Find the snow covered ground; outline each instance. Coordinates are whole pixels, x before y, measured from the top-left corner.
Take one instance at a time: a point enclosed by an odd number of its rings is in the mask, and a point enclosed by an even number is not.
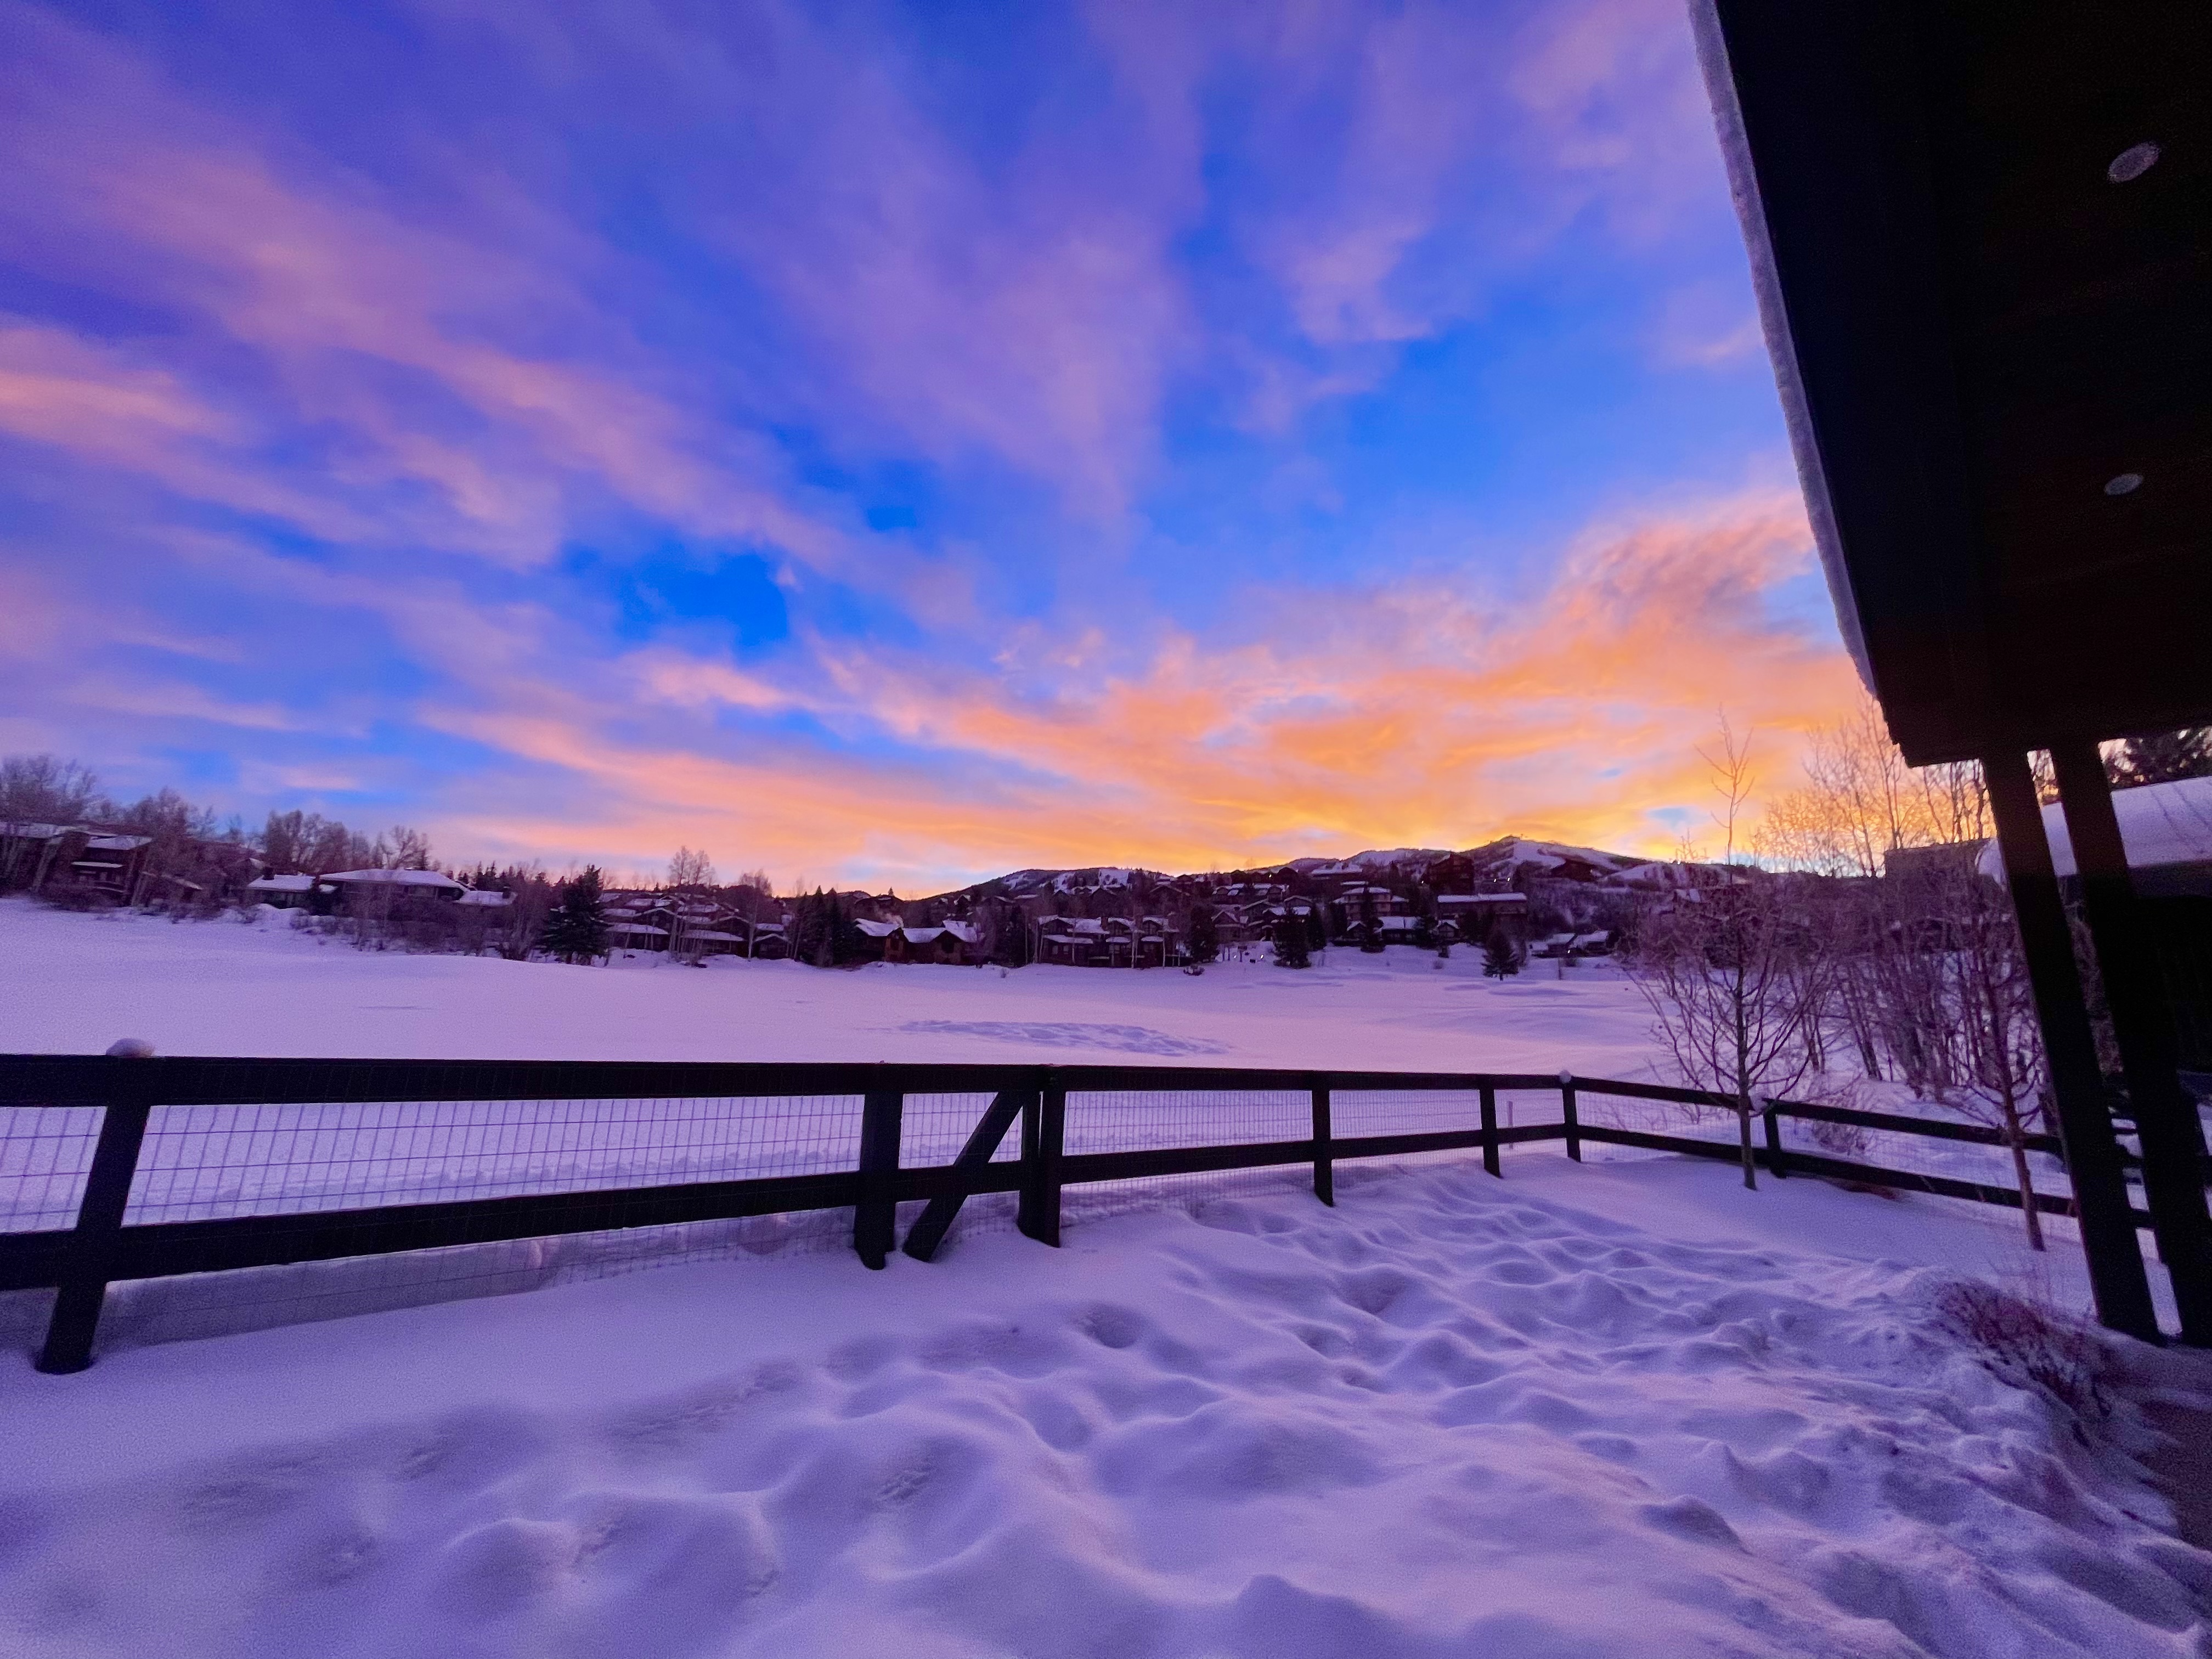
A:
[[[1460,951],[1439,970],[1432,956],[1402,949],[1373,957],[1337,950],[1303,974],[1260,963],[1215,965],[1203,975],[1036,966],[1018,970],[882,964],[830,974],[798,964],[718,960],[695,970],[646,953],[602,969],[365,951],[272,923],[178,922],[134,915],[89,917],[0,900],[0,1052],[98,1053],[125,1035],[148,1039],[163,1054],[582,1059],[1166,1063],[1545,1072],[1569,1066],[1587,1075],[1644,1076],[1651,1061],[1648,1011],[1634,988],[1602,963],[1579,967],[1564,981],[1543,962],[1505,982],[1484,980],[1478,953]]]
[[[997,1655],[1202,1656],[2203,1654],[2212,1559],[2186,1547],[2127,1449],[2148,1443],[2129,1392],[2212,1401],[2212,1376],[2178,1355],[2120,1354],[2121,1407],[2083,1437],[2045,1395],[1996,1373],[1936,1316],[1938,1286],[1962,1274],[2082,1307],[2079,1260],[2063,1237],[2032,1268],[2009,1214],[1791,1181],[1746,1194],[1730,1168],[1667,1158],[1571,1165],[1553,1149],[1519,1150],[1493,1182],[1471,1158],[1339,1168],[1340,1208],[1322,1210],[1288,1170],[1071,1194],[1066,1250],[1020,1240],[988,1200],[936,1262],[867,1273],[838,1245],[836,1214],[541,1242],[119,1288],[93,1371],[57,1379],[28,1370],[36,1297],[1,1309],[0,1653],[46,1659],[140,1656]],[[1138,1060],[1650,1074],[1649,1016],[1633,989],[1602,968],[1485,982],[1474,960],[1342,955],[1303,975],[1258,965],[1182,974],[882,967],[836,975],[775,963],[581,969],[363,951],[274,927],[66,915],[0,902],[0,1050],[93,1052],[128,1034],[173,1053],[678,1058]],[[213,1213],[658,1177],[771,1155],[849,1163],[849,1123],[816,1109],[812,1144],[700,1117],[697,1103],[596,1103],[497,1140],[463,1108],[404,1107],[405,1157],[361,1158],[362,1126],[334,1116],[254,1141],[261,1189],[155,1171],[133,1213]],[[1263,1139],[1280,1103],[1188,1097],[1144,1134]],[[910,1102],[909,1158],[963,1133],[980,1101]],[[1071,1141],[1124,1131],[1127,1102],[1072,1102]],[[1466,1109],[1407,1097],[1338,1102],[1341,1131],[1359,1114]],[[299,1184],[343,1165],[343,1191]]]
[[[84,1375],[53,1379],[0,1360],[0,1651],[32,1659],[609,1656],[1012,1655],[1368,1659],[1455,1655],[2183,1656],[2205,1652],[2212,1559],[2169,1537],[2169,1511],[2124,1450],[2147,1433],[2130,1407],[2081,1439],[2042,1395],[1997,1376],[1931,1310],[1943,1273],[2009,1273],[2017,1235],[1997,1217],[1800,1183],[1748,1194],[1726,1169],[1668,1160],[1578,1168],[1547,1152],[1519,1154],[1493,1182],[1474,1162],[1343,1170],[1335,1212],[1289,1188],[1092,1224],[1056,1251],[1000,1234],[870,1274],[845,1255],[692,1266],[511,1297],[115,1352]],[[2205,1377],[2178,1356],[2134,1352],[2135,1384],[2203,1392]],[[2061,1300],[2080,1295],[2069,1259],[2055,1257]]]

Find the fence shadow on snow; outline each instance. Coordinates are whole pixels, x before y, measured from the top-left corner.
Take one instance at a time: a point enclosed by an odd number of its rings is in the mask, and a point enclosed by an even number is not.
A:
[[[926,1261],[955,1230],[1006,1225],[1055,1245],[1064,1222],[1267,1182],[1306,1181],[1330,1204],[1337,1162],[1479,1150],[1492,1176],[1505,1146],[1560,1141],[1577,1161],[1593,1146],[1735,1161],[1746,1177],[1811,1176],[2018,1208],[2002,1136],[1983,1127],[1780,1100],[1744,1114],[1731,1097],[1690,1089],[1572,1076],[1283,1071],[1195,1067],[519,1062],[0,1056],[0,1340],[38,1340],[40,1370],[68,1372],[88,1365],[105,1314],[108,1341],[153,1341],[514,1290],[674,1261],[849,1245],[872,1267],[897,1247]],[[2030,1137],[2039,1210],[2073,1214],[2057,1139]]]

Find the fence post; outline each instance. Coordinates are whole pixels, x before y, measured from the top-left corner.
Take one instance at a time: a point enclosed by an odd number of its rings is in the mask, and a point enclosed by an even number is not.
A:
[[[2100,1322],[2153,1344],[2161,1340],[2111,1115],[2107,1107],[2070,932],[2031,771],[2023,753],[1985,755],[1981,763],[2036,1006],[2086,1261]]]
[[[1771,1097],[1765,1101],[1762,1113],[1768,1165],[1771,1173],[1778,1179],[1787,1178],[1778,1112],[1776,1103]]]
[[[883,1269],[894,1243],[896,1225],[895,1181],[900,1158],[903,1095],[896,1091],[871,1091],[865,1095],[859,1159],[860,1192],[854,1216],[854,1248],[869,1269]]]
[[[2160,1257],[2168,1273],[2184,1345],[2212,1348],[2212,1213],[2208,1213],[2202,1164],[2205,1142],[2197,1103],[2179,1082],[2175,1030],[2166,988],[2140,915],[2103,762],[2094,742],[2052,744],[2050,751],[2080,878],[2081,899],[2141,1148],[2142,1182]]]
[[[1735,1106],[1739,1117],[1741,1160],[1744,1187],[1748,1190],[1756,1190],[1755,1165],[1752,1127],[1753,1107],[1749,1096],[1738,1096]]]
[[[1317,1085],[1311,1091],[1314,1185],[1315,1194],[1324,1204],[1334,1207],[1332,1103],[1330,1089]]]
[[[1493,1177],[1502,1177],[1499,1157],[1495,1088],[1492,1084],[1485,1083],[1480,1086],[1483,1164],[1486,1171]]]
[[[1057,1248],[1060,1241],[1060,1164],[1064,1142],[1066,1093],[1054,1073],[1047,1071],[1041,1090],[1024,1105],[1023,1118],[1023,1154],[1024,1168],[1017,1220],[1018,1230],[1029,1237]]]
[[[1577,1093],[1571,1071],[1563,1070],[1559,1074],[1566,1152],[1571,1161],[1582,1161],[1582,1145],[1578,1114]]]
[[[118,1087],[107,1101],[70,1244],[68,1267],[58,1291],[44,1344],[33,1364],[39,1371],[52,1374],[75,1373],[90,1366],[96,1332],[153,1101],[137,1079]],[[134,1059],[151,1051],[118,1044],[110,1053]]]

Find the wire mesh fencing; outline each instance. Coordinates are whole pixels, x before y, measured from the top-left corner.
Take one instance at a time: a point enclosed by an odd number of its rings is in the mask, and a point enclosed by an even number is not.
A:
[[[1310,1090],[1199,1090],[1073,1091],[1066,1098],[1065,1149],[1068,1154],[1160,1152],[1211,1147],[1248,1147],[1311,1140],[1312,1097]],[[1212,1200],[1310,1181],[1310,1168],[1261,1165],[1081,1182],[1066,1188],[1060,1210],[1066,1224],[1077,1225],[1144,1209],[1173,1207],[1192,1210]]]
[[[150,1114],[126,1224],[258,1214],[294,1213],[821,1172],[851,1168],[858,1144],[861,1098],[860,1097],[487,1101],[158,1107]]]
[[[940,1243],[1012,1228],[1024,1206],[1072,1226],[1163,1206],[1188,1209],[1293,1187],[1328,1192],[1332,1157],[1481,1159],[1489,1168],[1569,1135],[1562,1084],[1530,1077],[1431,1077],[1310,1073],[1109,1067],[639,1066],[485,1062],[0,1062],[0,1340],[33,1341],[56,1304],[52,1285],[87,1282],[104,1345],[159,1341],[530,1289],[658,1266],[857,1247],[890,1217],[895,1242],[934,1205]],[[2011,1152],[1933,1119],[1833,1122],[1785,1105],[1774,1127],[1784,1160],[1823,1158],[1879,1186],[1966,1181],[1990,1203],[2014,1184]],[[1583,1157],[1608,1159],[1693,1150],[1737,1156],[1743,1125],[1732,1106],[1657,1097],[1685,1091],[1577,1079],[1582,1127],[1656,1138],[1656,1151],[1583,1139]],[[2038,1192],[2063,1200],[2069,1190],[2061,1160],[2040,1148],[2027,1154]],[[145,1126],[118,1153],[104,1150],[105,1099],[131,1097],[117,1122]],[[1760,1169],[1772,1168],[1765,1122],[1753,1123]],[[106,1234],[86,1233],[105,1190]],[[179,1099],[149,1104],[169,1080]]]
[[[103,1115],[100,1106],[0,1106],[0,1232],[27,1232],[69,1228],[76,1222]]]

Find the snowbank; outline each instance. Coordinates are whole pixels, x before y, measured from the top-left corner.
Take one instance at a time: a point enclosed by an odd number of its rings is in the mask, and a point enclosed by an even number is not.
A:
[[[2010,1232],[1975,1218],[1804,1184],[1744,1194],[1728,1172],[1669,1162],[1587,1170],[1526,1154],[1497,1183],[1469,1164],[1341,1171],[1338,1211],[1291,1191],[1094,1224],[1058,1252],[1001,1236],[872,1275],[837,1257],[682,1268],[551,1291],[120,1353],[75,1378],[0,1369],[11,1454],[0,1477],[0,1650],[30,1659],[563,1655],[1262,1656],[2096,1655],[2111,1659],[2202,1652],[2212,1560],[2165,1537],[2163,1504],[2119,1454],[2075,1440],[2042,1397],[2002,1382],[1929,1317],[1930,1260],[1984,1264],[2010,1251]]]

